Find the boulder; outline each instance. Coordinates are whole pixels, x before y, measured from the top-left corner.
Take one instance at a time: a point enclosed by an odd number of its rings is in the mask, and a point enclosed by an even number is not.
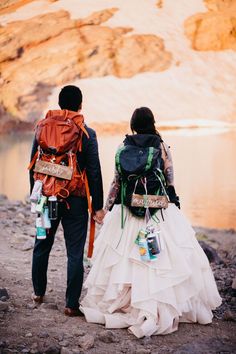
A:
[[[219,51],[227,49],[231,49],[236,50],[236,2],[233,0],[205,0],[205,3],[209,11],[208,12],[196,14],[187,19],[184,24],[186,36],[190,39],[191,43],[193,49],[201,51]]]

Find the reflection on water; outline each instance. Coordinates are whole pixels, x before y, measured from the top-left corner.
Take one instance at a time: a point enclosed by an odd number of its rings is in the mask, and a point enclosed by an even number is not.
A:
[[[177,192],[180,196],[182,209],[189,218],[193,225],[222,228],[236,228],[236,203],[235,199],[236,191],[236,169],[234,164],[236,148],[236,131],[232,130],[220,134],[202,135],[199,134],[200,130],[196,131],[183,131],[179,130],[170,132],[164,131],[162,135],[164,139],[171,147],[173,157],[175,172],[175,183]],[[0,182],[0,193],[6,194],[11,199],[24,199],[28,192],[28,176],[27,167],[29,160],[31,146],[32,136],[27,135],[23,137],[6,137],[1,139],[0,146],[0,163],[1,167]],[[106,195],[113,176],[114,166],[114,157],[117,146],[122,142],[123,136],[100,136],[99,141],[99,148],[103,173],[105,194]]]

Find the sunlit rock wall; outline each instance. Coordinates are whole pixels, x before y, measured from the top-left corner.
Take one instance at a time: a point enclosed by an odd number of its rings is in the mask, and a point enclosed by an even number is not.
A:
[[[111,0],[107,9],[107,0],[83,0],[36,1],[20,0],[18,1],[2,1],[0,9],[0,45],[2,49],[0,53],[0,131],[7,131],[20,121],[34,123],[49,105],[55,105],[57,101],[58,87],[67,83],[74,83],[82,86],[85,96],[96,99],[96,111],[91,104],[84,109],[90,122],[94,116],[99,116],[107,122],[127,119],[127,111],[139,105],[149,105],[162,121],[185,120],[194,121],[207,120],[229,122],[234,122],[236,115],[236,55],[235,50],[236,0],[183,0],[179,1],[167,0],[148,0],[131,1]],[[98,90],[104,94],[97,95]]]

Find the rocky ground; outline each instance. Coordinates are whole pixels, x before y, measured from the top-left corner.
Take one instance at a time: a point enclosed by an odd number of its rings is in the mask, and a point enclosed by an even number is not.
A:
[[[63,313],[66,278],[66,258],[62,231],[59,229],[50,259],[48,277],[48,292],[46,298],[46,302],[37,308],[30,300],[32,291],[31,278],[31,263],[32,249],[34,242],[34,216],[30,215],[29,205],[21,202],[11,202],[1,195],[0,200],[0,240],[1,244],[0,255],[0,353],[59,353],[63,354],[76,353],[135,353],[139,354],[158,353],[196,354],[205,353],[236,353],[236,341],[235,337],[236,329],[236,264],[235,259],[236,239],[234,230],[221,231],[196,228],[199,239],[213,261],[211,264],[223,302],[222,306],[215,311],[215,317],[211,325],[203,326],[195,324],[181,324],[178,331],[170,335],[148,337],[138,340],[125,329],[119,330],[107,330],[101,325],[86,323],[85,318],[66,318]],[[89,262],[85,258],[86,274],[89,270]]]

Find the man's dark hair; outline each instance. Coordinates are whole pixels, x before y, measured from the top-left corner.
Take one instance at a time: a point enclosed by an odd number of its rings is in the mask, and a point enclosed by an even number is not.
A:
[[[81,106],[82,100],[82,94],[81,90],[77,87],[72,85],[69,85],[62,88],[60,93],[59,96],[59,102],[58,102],[61,109],[66,109],[68,110],[77,112]]]

